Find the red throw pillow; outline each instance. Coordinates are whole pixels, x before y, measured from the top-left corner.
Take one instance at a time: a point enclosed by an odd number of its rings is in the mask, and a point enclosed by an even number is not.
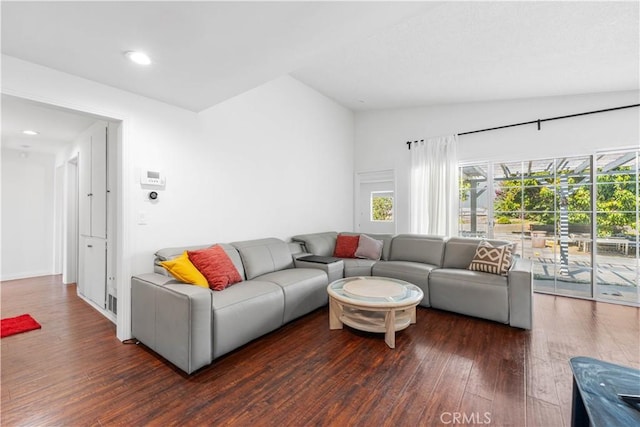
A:
[[[231,285],[243,281],[238,271],[232,261],[220,245],[216,245],[205,249],[187,252],[189,259],[192,263],[202,274],[206,278],[210,288],[217,291],[220,291]]]
[[[355,253],[358,247],[359,241],[359,235],[345,235],[341,234],[337,236],[336,244],[333,255],[334,257],[345,258],[355,258]]]

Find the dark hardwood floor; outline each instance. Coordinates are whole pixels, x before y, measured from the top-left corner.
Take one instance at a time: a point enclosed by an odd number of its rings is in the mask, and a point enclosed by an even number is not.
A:
[[[295,426],[312,425],[406,425],[410,426],[461,425],[506,426],[567,426],[570,422],[572,376],[568,359],[581,354],[640,369],[640,316],[638,308],[535,294],[534,330],[525,331],[486,321],[435,310],[418,308],[416,324],[396,334],[396,350],[388,349],[381,334],[367,334],[350,329],[329,331],[327,307],[316,311],[220,359],[188,377],[141,345],[122,344],[115,337],[115,326],[76,296],[76,287],[61,284],[59,275],[3,282],[0,286],[3,318],[28,313],[41,323],[42,329],[1,339],[1,426],[181,425]]]

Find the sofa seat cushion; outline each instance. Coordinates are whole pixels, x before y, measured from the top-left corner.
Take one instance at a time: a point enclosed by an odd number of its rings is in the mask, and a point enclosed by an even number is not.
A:
[[[420,303],[421,307],[430,307],[430,302],[428,282],[429,276],[432,271],[436,266],[434,265],[408,261],[385,261],[383,262],[377,262],[372,269],[372,276],[388,277],[406,281],[420,287],[424,294],[424,298]]]
[[[504,323],[509,323],[508,281],[506,277],[492,274],[461,269],[434,269],[429,275],[429,283],[430,301],[431,307]]]
[[[373,260],[363,259],[353,259],[343,258],[344,266],[344,277],[365,276],[371,276],[371,271],[373,266],[377,261]]]
[[[257,338],[280,327],[284,311],[284,296],[281,287],[271,282],[252,280],[248,280],[237,284],[219,292],[212,292],[213,325],[212,332],[212,357],[216,358]]]
[[[296,268],[292,269],[282,270],[260,276],[258,280],[271,282],[281,287],[284,295],[284,309],[282,322],[286,323],[325,305],[328,303],[328,296],[327,292],[328,280],[327,275],[323,270],[311,268]]]

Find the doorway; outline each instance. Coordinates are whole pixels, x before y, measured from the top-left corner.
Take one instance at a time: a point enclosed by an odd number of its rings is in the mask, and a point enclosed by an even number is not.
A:
[[[79,224],[80,198],[79,183],[80,157],[70,144],[75,137],[97,121],[107,122],[109,128],[107,143],[109,148],[107,174],[107,222],[109,229],[106,260],[106,272],[107,304],[98,307],[87,298],[83,299],[116,324],[116,334],[119,339],[130,338],[130,309],[126,303],[117,310],[117,298],[128,301],[130,297],[127,279],[130,275],[130,261],[124,254],[129,253],[129,242],[126,238],[129,225],[121,220],[130,196],[128,186],[124,185],[130,178],[129,164],[125,159],[129,154],[125,143],[129,120],[124,116],[115,116],[111,113],[92,107],[79,107],[61,100],[43,99],[38,97],[26,98],[21,95],[2,92],[3,128],[8,125],[7,118],[15,120],[25,117],[39,125],[39,137],[29,142],[33,151],[41,150],[56,153],[56,160],[51,168],[62,162],[65,172],[60,185],[64,194],[68,188],[75,189],[75,197],[69,193],[69,197],[60,194],[63,213],[59,219],[51,218],[52,227],[60,227],[60,243],[54,246],[55,232],[46,233],[52,248],[45,256],[51,257],[51,267],[44,273],[52,275],[54,260],[61,258],[63,275],[67,283],[78,283],[80,275],[80,229],[67,224]],[[47,137],[46,125],[52,123],[56,129],[66,129],[64,138]],[[52,182],[43,181],[47,191],[53,194],[58,187]],[[67,212],[76,215],[75,219],[66,217]],[[41,212],[52,212],[53,207]]]
[[[65,188],[63,196],[63,204],[64,210],[62,218],[63,226],[63,245],[62,249],[63,257],[63,284],[77,283],[78,259],[78,161],[78,157],[74,156],[65,164]]]

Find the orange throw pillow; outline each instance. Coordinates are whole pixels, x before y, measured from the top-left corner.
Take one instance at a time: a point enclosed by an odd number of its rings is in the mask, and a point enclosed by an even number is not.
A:
[[[211,289],[220,291],[231,285],[243,281],[238,271],[232,261],[221,246],[215,245],[209,248],[193,251],[188,251],[188,257],[193,264],[202,274],[206,279]]]
[[[355,258],[355,253],[357,250],[359,242],[359,235],[353,235],[355,236],[339,234],[337,237],[336,243],[333,255],[334,257],[345,258]]]

